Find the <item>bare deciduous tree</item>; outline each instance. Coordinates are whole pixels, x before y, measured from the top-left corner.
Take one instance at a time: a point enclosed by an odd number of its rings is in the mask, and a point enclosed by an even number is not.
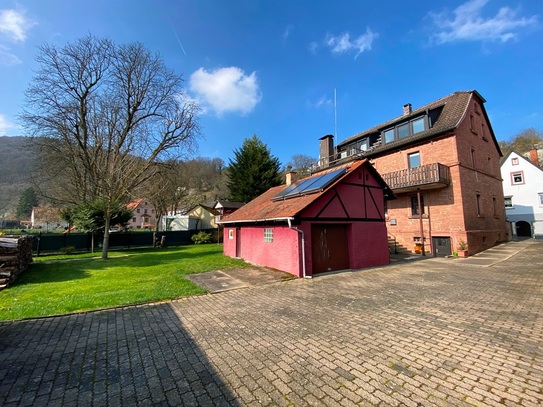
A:
[[[307,155],[301,154],[297,154],[292,156],[292,160],[287,163],[286,170],[293,170],[297,172],[299,177],[305,176],[310,174],[311,168],[315,166],[317,159],[313,157]]]
[[[44,175],[49,182],[52,198],[73,204],[97,200],[104,202],[105,228],[102,257],[107,258],[111,215],[130,200],[132,191],[154,174],[151,169],[156,161],[174,157],[180,157],[192,150],[199,131],[196,115],[199,107],[184,96],[181,76],[168,69],[159,55],[154,55],[140,43],[117,45],[107,39],[100,39],[90,35],[59,48],[49,44],[42,45],[36,58],[39,68],[26,93],[26,106],[22,118],[36,140],[42,151]]]

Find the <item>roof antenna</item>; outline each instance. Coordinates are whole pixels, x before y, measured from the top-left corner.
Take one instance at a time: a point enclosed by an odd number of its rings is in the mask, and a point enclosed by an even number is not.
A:
[[[337,139],[337,103],[336,92],[336,88],[334,88],[334,123],[335,129],[334,134],[336,141]]]

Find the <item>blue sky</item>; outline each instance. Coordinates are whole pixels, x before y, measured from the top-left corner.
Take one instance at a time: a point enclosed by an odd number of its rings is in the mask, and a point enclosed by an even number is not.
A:
[[[505,140],[527,128],[543,129],[543,2],[536,0],[383,1],[253,0],[95,0],[91,2],[75,0],[1,0],[0,5],[0,135],[23,135],[17,118],[24,100],[23,93],[34,74],[36,47],[45,42],[60,46],[88,34],[109,38],[118,43],[138,41],[160,54],[168,66],[184,76],[187,94],[201,104],[204,113],[200,116],[203,138],[199,143],[199,155],[229,160],[245,138],[257,134],[284,165],[296,154],[318,156],[318,139],[327,134],[337,134],[336,143],[370,127],[400,115],[404,104],[411,103],[415,108],[459,90],[478,90],[487,101],[485,105],[498,140]],[[334,110],[334,88],[336,92],[336,106]]]

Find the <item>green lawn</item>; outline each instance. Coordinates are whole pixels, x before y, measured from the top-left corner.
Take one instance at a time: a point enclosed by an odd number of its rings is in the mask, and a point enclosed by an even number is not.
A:
[[[205,291],[185,278],[185,275],[214,270],[248,266],[242,260],[228,258],[222,254],[222,244],[200,245],[118,252],[111,252],[110,258],[105,261],[89,255],[73,255],[38,257],[26,272],[22,274],[12,286],[0,292],[0,320],[9,320],[68,313],[124,305],[157,301],[204,293]]]

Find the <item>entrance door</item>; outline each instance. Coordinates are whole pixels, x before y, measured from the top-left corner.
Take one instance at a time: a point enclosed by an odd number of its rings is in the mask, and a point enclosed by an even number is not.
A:
[[[241,258],[241,228],[236,228],[236,256],[237,258]]]
[[[432,240],[434,252],[434,256],[443,257],[448,256],[452,254],[451,249],[451,242],[450,237],[432,237]]]
[[[530,223],[529,223],[525,221],[517,221],[515,224],[518,238],[519,237],[532,237],[532,231]]]
[[[312,243],[312,266],[313,274],[338,270],[344,270],[349,268],[348,239],[347,235],[348,225],[328,225],[320,224],[318,225],[312,225],[311,231]]]

